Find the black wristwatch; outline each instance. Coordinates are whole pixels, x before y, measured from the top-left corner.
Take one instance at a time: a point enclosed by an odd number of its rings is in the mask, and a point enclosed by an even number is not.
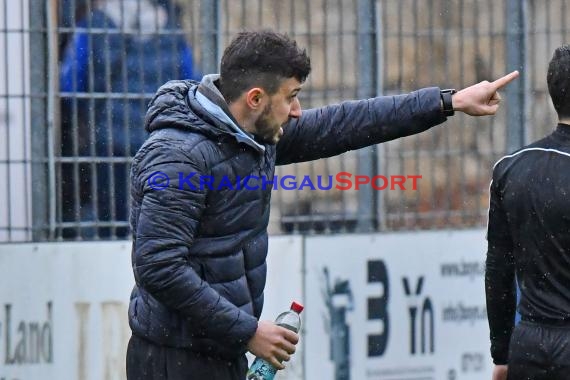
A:
[[[454,115],[454,111],[452,101],[452,95],[458,92],[454,89],[445,89],[440,91],[440,94],[443,107],[443,112],[445,116],[452,116]]]

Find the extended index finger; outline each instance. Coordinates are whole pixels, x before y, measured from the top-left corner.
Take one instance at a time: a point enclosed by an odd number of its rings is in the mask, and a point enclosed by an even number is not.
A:
[[[505,86],[519,76],[519,72],[516,70],[492,82],[492,84],[495,88],[497,90]]]

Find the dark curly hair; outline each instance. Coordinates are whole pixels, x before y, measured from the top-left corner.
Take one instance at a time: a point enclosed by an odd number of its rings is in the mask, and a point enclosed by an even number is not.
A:
[[[554,107],[558,114],[559,118],[569,118],[570,116],[570,45],[564,45],[556,49],[549,64],[547,76],[547,82],[549,91]]]
[[[220,90],[228,102],[234,101],[245,91],[253,87],[259,86],[271,95],[275,93],[284,79],[295,78],[303,83],[311,72],[310,60],[305,50],[298,47],[297,43],[286,35],[268,30],[260,31],[247,31],[239,33],[225,50],[221,60],[220,75]]]

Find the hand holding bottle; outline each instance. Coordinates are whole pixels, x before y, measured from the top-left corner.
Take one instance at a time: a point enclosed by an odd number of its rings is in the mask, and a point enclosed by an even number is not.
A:
[[[256,356],[264,359],[277,369],[285,368],[281,362],[290,360],[290,356],[296,351],[295,345],[299,342],[299,337],[296,333],[269,321],[259,321],[257,330],[255,334],[248,344],[248,350]]]
[[[297,302],[292,302],[291,309],[280,314],[276,319],[275,324],[262,321],[258,323],[258,328],[254,336],[248,344],[248,348],[256,357],[252,365],[247,372],[247,380],[273,380],[277,371],[285,368],[281,361],[289,361],[291,356],[295,351],[295,346],[299,339],[297,332],[299,331],[301,324],[300,314],[304,307]]]

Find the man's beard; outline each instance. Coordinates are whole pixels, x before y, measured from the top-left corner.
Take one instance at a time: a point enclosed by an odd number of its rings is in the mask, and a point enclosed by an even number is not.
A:
[[[255,122],[256,134],[257,139],[264,143],[273,145],[277,143],[278,139],[278,132],[272,126],[270,123],[270,115],[272,108],[270,103],[264,109],[259,117]]]

